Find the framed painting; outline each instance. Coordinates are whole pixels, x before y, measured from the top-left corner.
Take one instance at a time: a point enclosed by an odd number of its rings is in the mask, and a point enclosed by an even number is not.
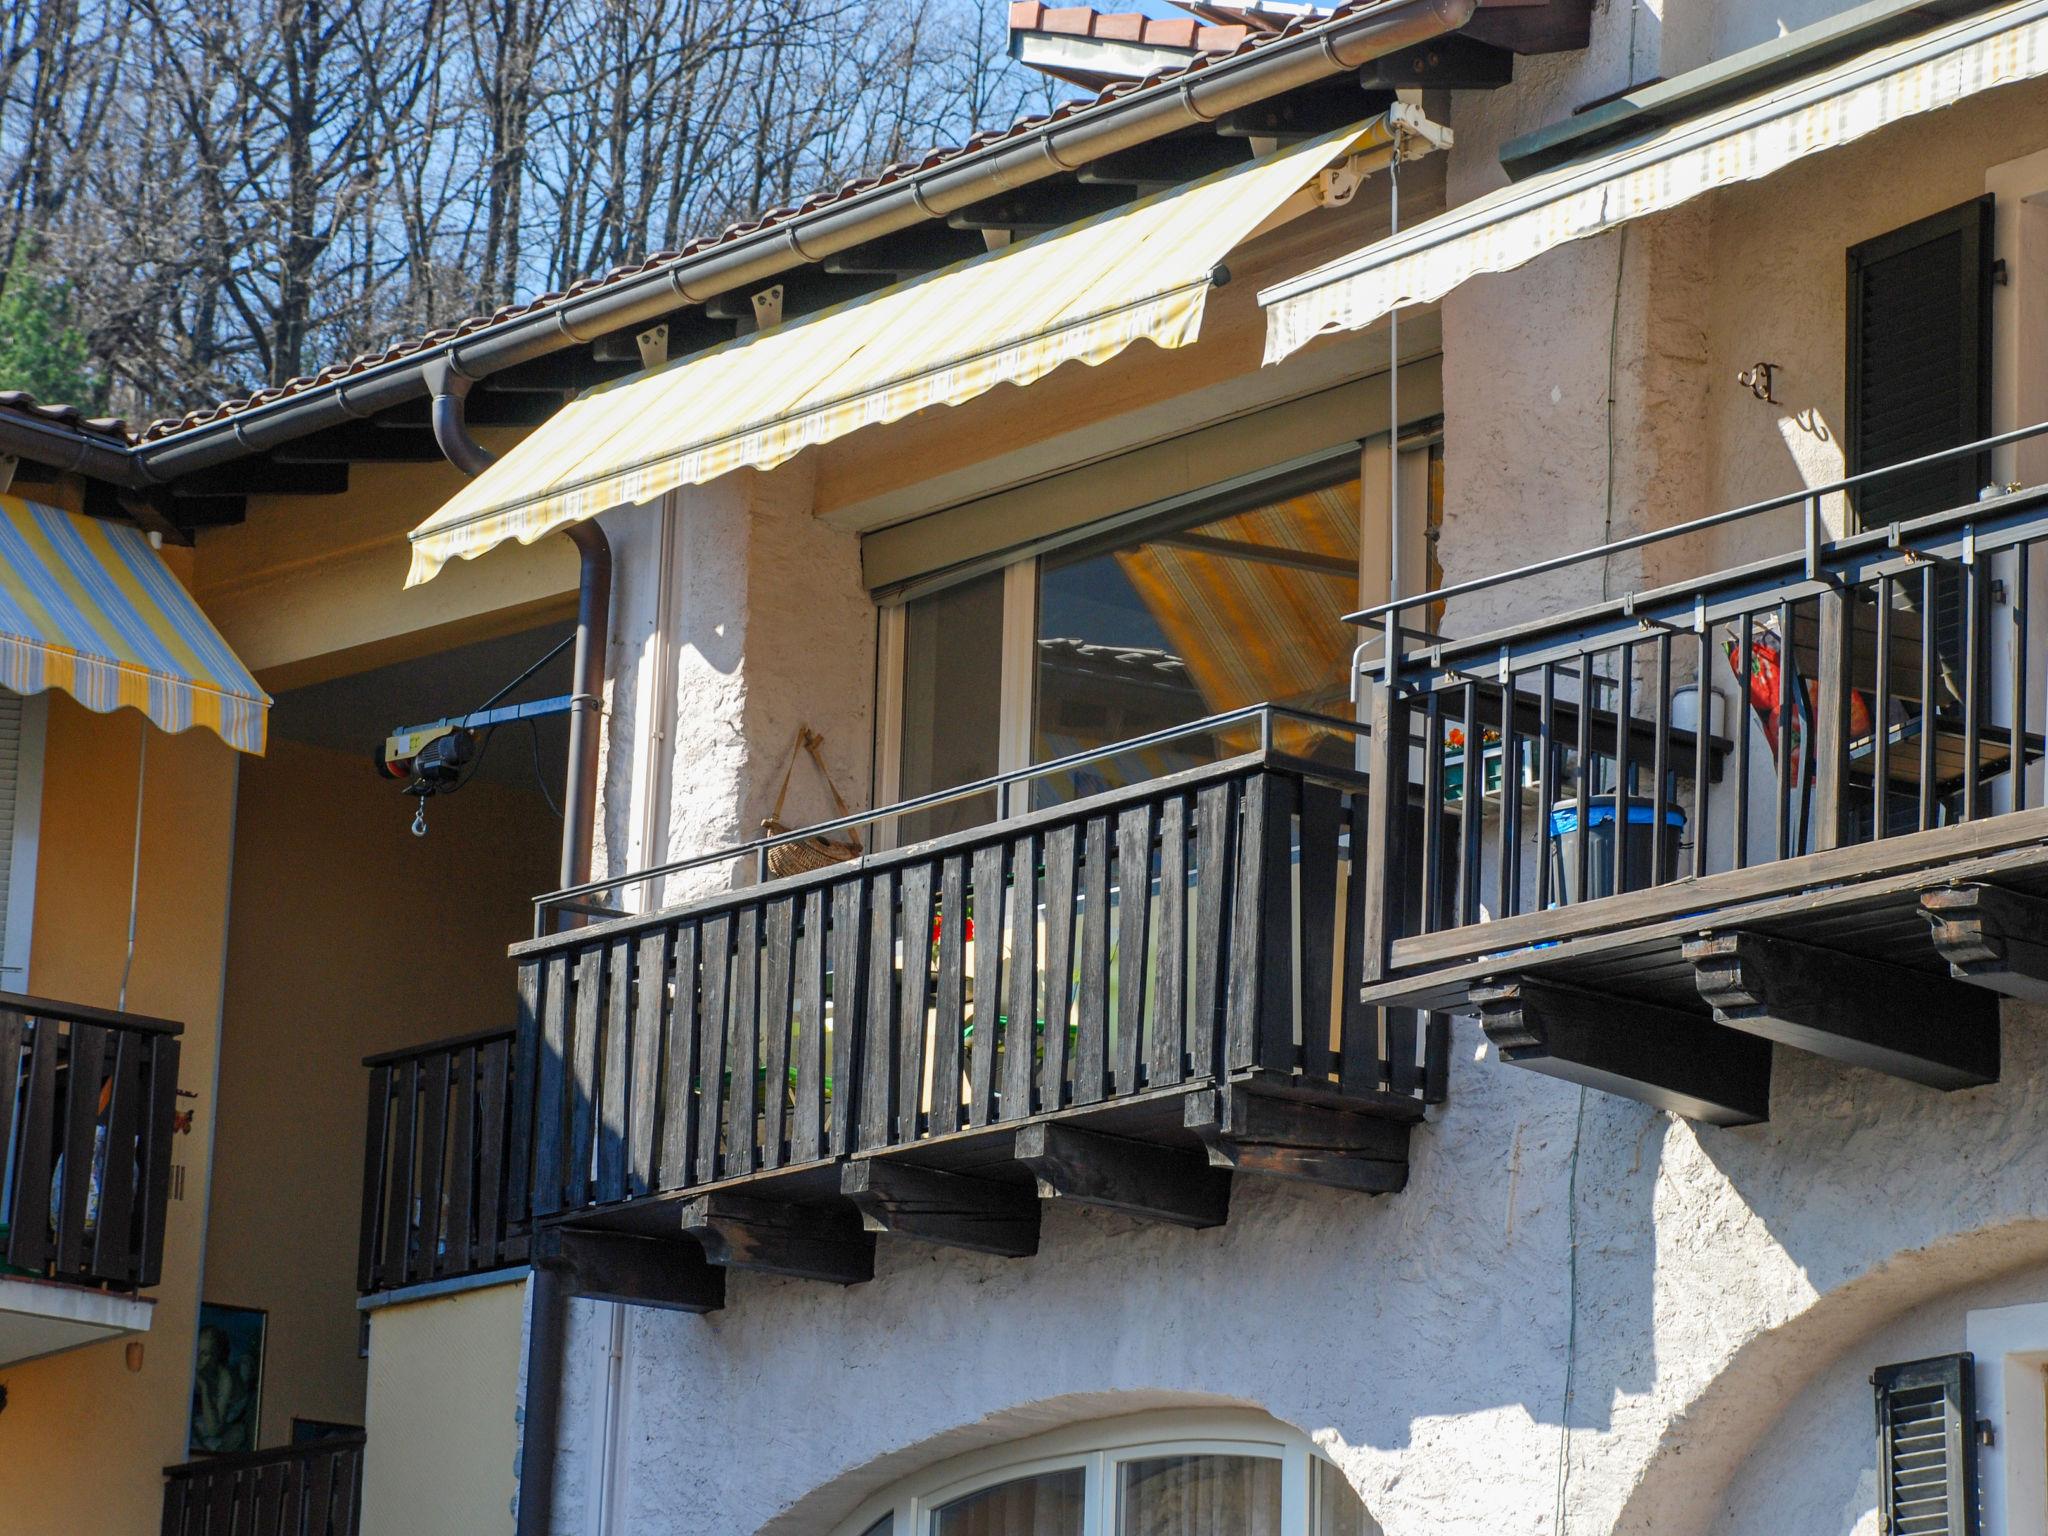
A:
[[[267,1311],[202,1302],[197,1337],[189,1435],[190,1452],[194,1457],[242,1452],[258,1449]]]

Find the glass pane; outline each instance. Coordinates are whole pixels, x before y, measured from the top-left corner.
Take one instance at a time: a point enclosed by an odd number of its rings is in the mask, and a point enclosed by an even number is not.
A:
[[[1001,571],[941,590],[906,604],[900,769],[901,795],[906,798],[967,783],[993,774],[997,769],[1004,577]],[[993,794],[947,804],[903,820],[898,839],[906,843],[983,824],[994,816]]]
[[[1315,1536],[1381,1536],[1381,1529],[1368,1513],[1352,1487],[1336,1466],[1319,1458],[1311,1458],[1315,1487]]]
[[[1120,1465],[1117,1536],[1280,1536],[1281,1463],[1272,1457],[1197,1455],[1134,1460]]]
[[[894,1528],[894,1519],[893,1514],[883,1514],[862,1536],[890,1536]]]
[[[1359,604],[1360,485],[1353,480],[1110,548],[1044,558],[1040,565],[1033,760],[1041,762],[1265,701],[1348,717],[1348,661],[1358,636],[1341,619]],[[1248,729],[1180,740],[1039,781],[1034,803],[1044,805],[1155,777],[1251,747],[1257,732]],[[1321,746],[1320,734],[1297,729],[1282,748],[1301,752]],[[1338,745],[1339,761],[1349,761],[1349,736]]]
[[[1085,1474],[1079,1467],[1008,1481],[950,1502],[934,1512],[930,1536],[1080,1536],[1082,1529]]]

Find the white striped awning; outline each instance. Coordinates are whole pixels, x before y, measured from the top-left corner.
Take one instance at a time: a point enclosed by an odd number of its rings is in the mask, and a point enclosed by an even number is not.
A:
[[[428,580],[450,559],[475,557],[511,538],[530,544],[556,528],[745,467],[769,469],[805,448],[936,405],[962,403],[1003,383],[1028,384],[1067,361],[1101,364],[1141,338],[1174,349],[1197,338],[1214,267],[1342,155],[1384,149],[1392,140],[1383,118],[1294,145],[1201,180],[591,390],[565,407],[412,532],[411,586]]]
[[[1266,362],[1276,362],[1326,332],[1360,329],[1397,307],[1434,301],[1473,276],[1515,269],[1552,248],[1673,207],[1717,188],[1765,177],[1811,154],[1849,144],[1891,124],[1956,103],[1988,89],[2048,75],[2048,0],[2023,0],[1875,49],[1838,65],[1500,189],[1259,294],[1267,313]]]

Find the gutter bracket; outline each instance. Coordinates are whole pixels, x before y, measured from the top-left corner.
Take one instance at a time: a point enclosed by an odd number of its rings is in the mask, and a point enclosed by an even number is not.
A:
[[[640,332],[634,337],[642,368],[651,369],[662,366],[669,360],[669,325],[664,321]]]

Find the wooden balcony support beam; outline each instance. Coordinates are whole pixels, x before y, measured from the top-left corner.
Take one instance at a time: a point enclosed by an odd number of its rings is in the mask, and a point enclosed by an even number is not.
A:
[[[1989,885],[1961,884],[1923,892],[1919,903],[1922,916],[1930,923],[1934,948],[1949,965],[1952,977],[2001,995],[2036,1003],[2048,1003],[2048,900]]]
[[[866,1231],[1008,1257],[1029,1257],[1038,1251],[1040,1204],[1036,1191],[1023,1184],[1004,1184],[896,1161],[862,1158],[841,1166],[841,1190],[858,1208]]]
[[[1184,1104],[1184,1124],[1202,1140],[1212,1167],[1374,1194],[1397,1192],[1407,1180],[1409,1122],[1376,1118],[1302,1101],[1259,1094],[1240,1084],[1190,1093]]]
[[[1759,1123],[1768,1117],[1771,1053],[1768,1041],[1719,1026],[1698,1014],[1524,977],[1511,977],[1473,987],[1470,994],[1489,1038],[1504,1061],[1567,1081],[1642,1102],[1705,1123],[1726,1126]]]
[[[1684,957],[1694,968],[1696,985],[1720,1024],[1851,1065],[1868,1068],[1942,1089],[1973,1087],[1997,1080],[1999,1069],[1998,1002],[1989,991],[1939,976],[1748,930],[1708,935],[1684,944]]]
[[[699,1314],[724,1307],[726,1273],[708,1262],[698,1244],[623,1233],[586,1230],[550,1225],[541,1227],[532,1238],[531,1263],[560,1272],[567,1293],[579,1297]]]
[[[846,1285],[867,1281],[873,1277],[874,1238],[854,1212],[840,1208],[783,1203],[751,1196],[719,1193],[695,1197],[683,1203],[680,1226],[684,1234],[699,1241],[710,1264]]]
[[[1144,1219],[1197,1228],[1222,1225],[1227,1218],[1230,1183],[1229,1172],[1211,1167],[1202,1152],[1130,1141],[1049,1121],[1025,1126],[1017,1132],[1014,1156],[1036,1176],[1040,1195],[1099,1206]]]

